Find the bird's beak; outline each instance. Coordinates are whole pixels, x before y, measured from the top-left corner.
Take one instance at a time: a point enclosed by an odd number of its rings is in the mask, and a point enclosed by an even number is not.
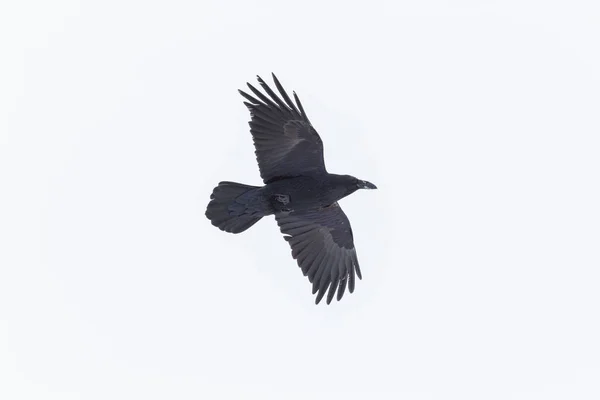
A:
[[[373,184],[367,181],[361,181],[359,180],[357,185],[359,189],[377,189],[377,187]]]

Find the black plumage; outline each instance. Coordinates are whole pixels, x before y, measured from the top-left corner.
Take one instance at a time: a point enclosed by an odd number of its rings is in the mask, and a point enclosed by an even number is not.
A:
[[[326,170],[323,157],[323,144],[321,138],[308,119],[297,95],[293,93],[295,105],[274,74],[273,79],[281,98],[258,76],[258,81],[267,96],[248,83],[248,87],[254,96],[240,90],[240,94],[246,99],[244,103],[251,112],[250,130],[253,138],[258,165],[265,186],[252,186],[231,182],[220,182],[213,192],[205,214],[212,224],[226,232],[237,233],[245,231],[264,216],[273,215],[303,273],[313,285],[313,294],[317,293],[316,304],[327,294],[326,300],[328,305],[337,293],[337,300],[341,299],[347,287],[352,294],[355,287],[355,277],[362,279],[349,221],[337,201],[359,189],[376,189],[375,185],[348,175],[329,174]]]

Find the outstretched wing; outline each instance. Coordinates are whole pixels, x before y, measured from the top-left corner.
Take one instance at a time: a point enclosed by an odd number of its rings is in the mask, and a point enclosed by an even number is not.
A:
[[[323,145],[320,137],[309,121],[295,92],[293,94],[296,104],[294,104],[273,73],[273,80],[283,100],[258,76],[258,81],[268,96],[263,94],[248,82],[248,86],[256,98],[240,90],[240,94],[248,100],[245,104],[251,112],[250,130],[253,137],[256,155],[262,179],[267,183],[286,177],[290,177],[312,172],[321,173],[326,173],[323,156]]]
[[[355,282],[355,275],[362,279],[353,239],[352,231],[347,217],[336,202],[330,206],[319,210],[303,211],[296,211],[288,213],[279,213],[275,215],[276,220],[285,239],[291,246],[293,259],[296,259],[303,273],[313,285],[313,294],[318,293],[316,300],[317,305],[327,291],[327,305],[332,301],[337,289],[337,300],[341,300],[347,285],[351,294],[354,290]]]

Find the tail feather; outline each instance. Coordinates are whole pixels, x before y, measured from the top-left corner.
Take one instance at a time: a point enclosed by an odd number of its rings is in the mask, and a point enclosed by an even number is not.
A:
[[[261,219],[263,215],[256,207],[252,207],[252,202],[255,198],[252,192],[260,187],[231,182],[221,182],[214,189],[205,214],[213,225],[224,231],[234,233],[239,233],[245,231]]]

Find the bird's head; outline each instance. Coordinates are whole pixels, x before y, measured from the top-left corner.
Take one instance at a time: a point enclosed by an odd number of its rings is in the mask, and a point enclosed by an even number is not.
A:
[[[378,189],[375,185],[367,181],[359,179],[353,176],[349,175],[338,175],[330,174],[330,176],[336,184],[336,188],[335,190],[337,194],[336,197],[339,199],[349,195],[353,193],[359,189]]]
[[[348,175],[344,175],[344,179],[347,183],[347,187],[353,191],[357,190],[358,189],[378,189],[375,185],[370,182],[363,180],[361,180],[355,177]]]
[[[375,185],[370,182],[364,180],[360,180],[355,178],[356,180],[356,184],[359,190],[360,189],[377,189],[377,187]]]

